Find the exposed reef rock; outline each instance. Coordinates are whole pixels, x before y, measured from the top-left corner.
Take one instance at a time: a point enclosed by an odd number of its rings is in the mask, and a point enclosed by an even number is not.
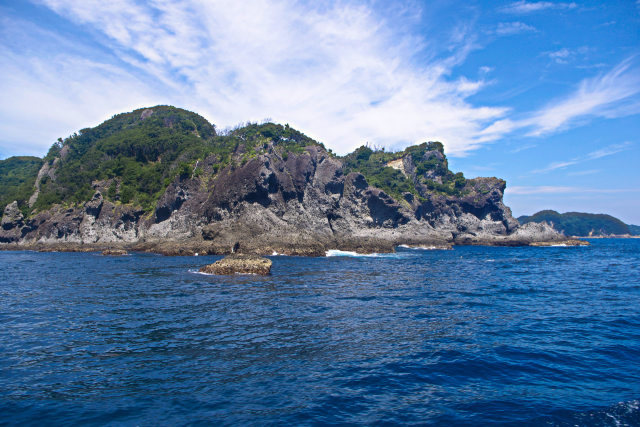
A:
[[[38,175],[32,197],[26,197],[31,214],[24,218],[17,203],[8,204],[1,221],[0,240],[6,247],[83,249],[116,247],[175,255],[244,253],[253,254],[323,255],[330,248],[364,253],[393,251],[397,245],[439,247],[454,244],[525,246],[537,241],[553,242],[567,239],[545,223],[521,226],[502,201],[506,182],[497,178],[467,179],[450,171],[441,143],[425,143],[394,154],[362,147],[346,157],[338,157],[301,133],[276,124],[250,125],[218,138],[212,125],[197,115],[168,107],[156,107],[118,116],[95,129],[88,129],[51,149]],[[118,150],[102,142],[110,134],[109,145],[122,133],[136,131],[144,128],[144,142],[134,148],[123,135]],[[177,136],[188,142],[181,151],[166,142]],[[152,135],[164,135],[162,142],[170,151],[160,151]],[[88,182],[75,182],[77,176],[92,177]],[[94,169],[75,170],[91,163]],[[61,203],[47,202],[62,197]]]
[[[253,255],[233,254],[215,262],[215,263],[202,267],[199,271],[203,273],[221,275],[244,274],[269,275],[271,270],[272,263],[269,259]]]
[[[123,249],[106,249],[101,252],[102,255],[109,256],[121,256],[128,255],[127,251]]]

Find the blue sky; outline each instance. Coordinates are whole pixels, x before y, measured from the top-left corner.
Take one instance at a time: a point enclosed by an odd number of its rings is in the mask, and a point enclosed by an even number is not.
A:
[[[0,159],[15,155],[43,155],[57,138],[100,123],[114,114],[156,104],[169,104],[196,111],[221,128],[267,119],[290,124],[343,155],[366,142],[393,150],[431,139],[443,141],[452,169],[468,176],[497,176],[507,180],[506,202],[518,216],[546,209],[608,213],[634,224],[640,222],[640,1],[416,1],[396,2],[360,1],[310,2],[287,0],[204,1],[68,0],[0,0]]]

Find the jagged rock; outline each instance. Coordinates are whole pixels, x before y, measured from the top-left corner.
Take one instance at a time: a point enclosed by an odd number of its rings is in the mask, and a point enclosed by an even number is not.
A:
[[[16,228],[20,228],[24,223],[24,217],[22,213],[19,208],[17,201],[13,201],[12,203],[8,204],[5,208],[2,218],[1,225],[4,230],[10,230]]]
[[[266,275],[270,274],[272,262],[269,259],[253,255],[233,254],[215,262],[215,263],[202,267],[199,271],[203,273],[221,275],[244,274]]]
[[[197,253],[228,254],[237,243],[242,253],[269,254],[275,252],[296,255],[323,255],[327,249],[355,250],[359,252],[390,252],[398,245],[429,246],[460,244],[524,245],[539,241],[557,241],[565,238],[547,225],[520,225],[502,201],[506,182],[497,178],[465,179],[450,172],[442,144],[426,143],[385,158],[389,165],[401,171],[393,187],[377,188],[363,174],[369,171],[350,166],[347,158],[336,158],[319,144],[266,133],[259,135],[259,145],[245,146],[245,134],[234,135],[227,145],[193,164],[188,152],[181,153],[167,165],[165,189],[155,203],[155,210],[146,210],[116,201],[122,186],[121,177],[102,178],[95,176],[90,184],[95,191],[93,198],[83,204],[65,200],[66,206],[56,205],[23,219],[15,208],[7,207],[0,231],[0,242],[34,245],[120,246],[169,254],[187,255]],[[155,122],[179,132],[194,124],[181,123],[176,108],[159,107],[138,110],[126,120],[127,126],[136,126],[143,121],[150,126]],[[41,180],[62,185],[59,181],[70,173],[63,158],[66,153],[75,153],[66,144],[57,157],[43,165],[38,174],[30,205],[38,206],[38,191],[51,191],[48,185],[40,187]],[[188,164],[191,173],[176,173],[179,164]],[[202,123],[209,136],[216,134],[212,124]],[[161,162],[162,153],[156,154],[146,162]],[[149,149],[154,146],[153,136],[149,136]],[[111,188],[118,189],[115,196],[109,194]],[[96,143],[94,139],[82,143]]]

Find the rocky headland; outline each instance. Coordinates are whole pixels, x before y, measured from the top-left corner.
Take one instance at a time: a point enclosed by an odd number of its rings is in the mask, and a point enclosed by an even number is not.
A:
[[[330,248],[364,253],[393,251],[397,245],[446,247],[452,245],[528,245],[538,242],[556,242],[567,239],[544,222],[520,225],[503,202],[506,181],[496,178],[466,178],[449,170],[442,143],[428,142],[394,153],[363,147],[344,157],[335,156],[321,144],[288,127],[270,123],[249,125],[221,134],[199,115],[172,107],[159,106],[119,115],[95,128],[85,130],[53,145],[37,174],[22,181],[34,183],[14,200],[5,200],[0,232],[0,243],[3,249],[72,250],[97,250],[114,249],[156,252],[171,255],[244,253],[255,254],[323,255]]]

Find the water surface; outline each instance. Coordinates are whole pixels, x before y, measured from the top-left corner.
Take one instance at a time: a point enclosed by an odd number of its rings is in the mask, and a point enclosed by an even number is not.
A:
[[[107,258],[95,253],[0,252],[0,411],[2,423],[26,425],[56,424],[112,425],[283,424],[598,425],[640,425],[640,239],[592,241],[592,247],[541,248],[456,247],[453,251],[399,249],[397,254],[374,257],[335,256],[320,258],[274,256],[272,276],[208,276],[195,273],[196,269],[221,257],[168,257],[146,254]]]

